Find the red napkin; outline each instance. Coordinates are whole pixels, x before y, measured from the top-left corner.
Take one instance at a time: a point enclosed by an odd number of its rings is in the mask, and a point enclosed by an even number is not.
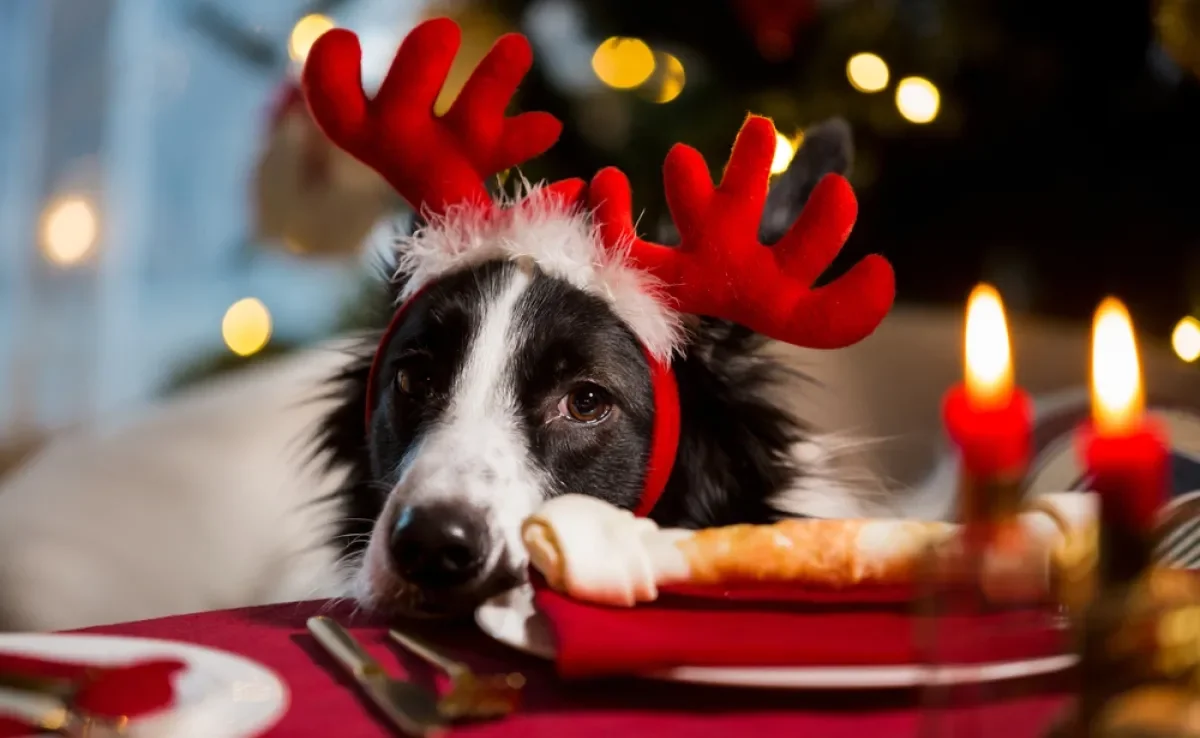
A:
[[[68,680],[79,686],[71,705],[89,714],[104,718],[139,717],[170,707],[174,699],[173,676],[185,668],[185,663],[174,659],[157,659],[113,666],[104,666],[43,659],[38,657],[9,653],[0,653],[0,674],[19,675],[24,677]],[[0,738],[29,735],[31,726],[8,717],[0,716]]]
[[[32,727],[22,721],[0,715],[0,737],[5,738],[25,738],[33,733]]]
[[[558,670],[565,678],[651,672],[677,666],[865,666],[919,664],[921,657],[917,652],[918,620],[910,611],[912,598],[898,590],[805,593],[794,590],[687,590],[687,594],[661,593],[658,601],[629,608],[606,607],[583,603],[552,591],[539,576],[534,578],[536,608],[548,619],[556,644]],[[961,663],[980,663],[1036,658],[1064,653],[1068,634],[1053,626],[1044,612],[1020,611],[989,615],[945,617],[939,621],[939,660]]]

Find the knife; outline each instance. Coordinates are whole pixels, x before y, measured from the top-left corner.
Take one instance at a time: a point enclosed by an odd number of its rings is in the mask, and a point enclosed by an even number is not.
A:
[[[42,735],[48,733],[71,737],[92,738],[126,738],[132,734],[126,719],[102,719],[72,710],[66,702],[52,695],[0,687],[0,715],[9,716],[28,724],[31,734]]]
[[[379,663],[337,622],[325,616],[316,616],[308,619],[307,628],[321,646],[349,673],[372,703],[405,735],[423,738],[444,735],[447,728],[446,722],[439,713],[436,695],[418,685],[390,677]]]

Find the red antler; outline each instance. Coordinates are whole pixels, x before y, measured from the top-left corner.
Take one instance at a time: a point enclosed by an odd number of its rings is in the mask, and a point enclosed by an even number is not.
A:
[[[623,173],[613,167],[600,171],[593,180],[588,197],[607,249],[630,247],[630,259],[661,280],[680,311],[731,320],[777,340],[813,348],[837,348],[851,345],[872,333],[889,311],[894,298],[894,276],[890,264],[880,255],[867,256],[836,281],[816,289],[811,286],[835,258],[851,231],[858,207],[852,190],[844,178],[831,174],[819,181],[799,218],[774,248],[760,245],[757,235],[768,190],[769,171],[775,148],[775,132],[771,120],[751,115],[739,133],[719,187],[713,187],[704,158],[694,149],[678,143],[665,160],[664,179],[667,202],[682,241],[677,248],[641,241],[635,234],[629,182]]]
[[[315,121],[334,143],[378,172],[415,208],[443,214],[450,205],[465,202],[490,204],[485,183],[489,177],[543,153],[555,142],[562,128],[558,120],[546,112],[529,112],[507,119],[504,110],[533,61],[528,40],[513,33],[500,38],[472,74],[448,112],[440,118],[432,111],[460,44],[461,32],[452,19],[439,18],[420,24],[404,39],[375,98],[367,99],[360,82],[361,49],[357,37],[348,30],[332,30],[322,35],[311,49],[303,74],[304,91]],[[556,185],[567,197],[579,190],[579,182]]]

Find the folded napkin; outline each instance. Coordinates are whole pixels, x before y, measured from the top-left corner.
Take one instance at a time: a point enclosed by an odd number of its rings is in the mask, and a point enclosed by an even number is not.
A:
[[[787,603],[843,605],[898,604],[912,603],[914,596],[913,586],[908,585],[880,586],[862,586],[854,588],[851,592],[818,588],[807,588],[801,585],[786,587],[771,585],[741,585],[735,588],[713,586],[669,585],[661,588],[659,593],[677,598],[686,598],[685,602],[694,607],[704,606],[707,602],[728,603]]]
[[[22,720],[6,717],[0,714],[0,738],[24,738],[32,733],[32,726]]]
[[[118,665],[98,665],[45,659],[29,655],[0,652],[0,677],[15,676],[33,679],[64,680],[70,682],[76,690],[71,703],[74,708],[101,718],[139,717],[161,711],[171,706],[174,700],[173,676],[185,668],[184,662],[173,659],[156,659]],[[29,735],[32,726],[11,716],[0,715],[0,738]]]
[[[678,666],[873,666],[918,664],[923,657],[918,651],[920,619],[911,613],[911,597],[895,591],[824,593],[806,602],[793,590],[688,590],[687,594],[664,593],[654,602],[627,608],[598,606],[575,600],[550,589],[540,577],[534,577],[535,605],[549,623],[556,644],[557,668],[563,677],[583,677],[651,672]],[[1068,635],[1054,626],[1045,612],[1014,611],[998,614],[939,618],[939,662],[983,663],[1044,657],[1064,653]]]

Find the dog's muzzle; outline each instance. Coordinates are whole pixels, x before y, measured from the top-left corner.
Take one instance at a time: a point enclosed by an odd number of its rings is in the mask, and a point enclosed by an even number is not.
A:
[[[503,551],[503,543],[495,540],[485,512],[475,507],[442,503],[407,507],[401,510],[389,536],[388,547],[390,565],[396,576],[408,586],[418,590],[421,609],[435,612],[468,610],[489,597],[513,586],[519,579],[515,572],[509,571]]]

